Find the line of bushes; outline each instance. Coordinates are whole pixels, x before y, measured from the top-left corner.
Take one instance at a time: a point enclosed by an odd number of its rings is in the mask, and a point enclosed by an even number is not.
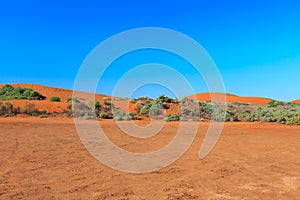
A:
[[[214,102],[206,102],[185,98],[178,100],[169,100],[163,96],[161,96],[152,101],[145,99],[137,102],[137,111],[140,115],[148,117],[159,116],[163,113],[163,110],[169,109],[166,102],[170,102],[180,104],[180,113],[170,114],[163,118],[166,121],[211,121],[209,120],[218,121],[234,121],[257,122],[270,122],[281,123],[291,125],[300,125],[300,105],[295,103],[272,100],[265,106],[259,106],[251,104],[231,102],[226,104]]]
[[[300,106],[293,106],[289,108],[287,107],[283,108],[285,109],[270,107],[259,107],[245,117],[245,120],[251,122],[274,122],[287,124],[291,125],[293,125],[291,124],[300,125]]]
[[[114,107],[114,104],[113,104],[109,102],[105,99],[103,105],[99,104],[101,103],[97,101],[94,103],[89,101],[87,103],[79,101],[78,98],[68,99],[70,103],[68,107],[70,109],[71,115],[71,116],[76,118],[91,119],[99,118],[104,119],[114,119],[115,121],[132,120],[137,120],[138,118],[135,113],[131,112],[132,113],[126,113]]]
[[[281,123],[291,125],[300,125],[300,104],[290,103],[272,100],[265,106],[259,106],[251,104],[239,103],[234,102],[225,104],[214,102],[207,102],[199,101],[187,98],[179,99],[173,99],[162,95],[153,100],[146,98],[142,98],[131,100],[133,99],[123,99],[131,103],[136,103],[136,112],[126,113],[115,107],[108,99],[104,99],[103,106],[99,101],[94,102],[90,101],[86,102],[82,102],[76,97],[67,99],[69,111],[68,112],[69,116],[87,119],[96,118],[109,119],[113,119],[117,121],[126,120],[134,120],[138,119],[137,113],[138,115],[146,117],[151,117],[167,121],[234,121],[257,122],[270,122]],[[14,107],[12,103],[8,102],[0,102],[0,115],[5,116],[10,116],[18,114],[39,115],[46,114],[37,110],[33,104],[27,104],[24,108]],[[16,99],[20,95],[27,98],[40,98],[39,93],[37,96],[27,95],[32,92],[36,94],[35,92],[30,89],[23,88],[14,88],[8,85],[7,85],[1,89],[0,96],[1,98]],[[181,107],[179,113],[166,114],[171,104],[177,104]],[[60,101],[60,97],[52,97],[50,101]]]
[[[18,114],[25,114],[30,116],[34,116],[47,117],[47,115],[46,110],[39,111],[36,107],[35,104],[31,103],[26,104],[25,107],[22,108],[18,107],[14,107],[14,105],[10,102],[0,102],[0,116],[8,117],[17,115]]]

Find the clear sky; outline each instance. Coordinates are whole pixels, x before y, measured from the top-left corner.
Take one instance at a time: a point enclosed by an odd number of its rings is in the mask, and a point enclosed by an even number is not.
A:
[[[0,83],[33,83],[72,89],[77,72],[82,62],[92,49],[96,47],[99,43],[115,34],[130,29],[142,27],[162,27],[179,31],[191,37],[201,44],[210,55],[221,72],[227,92],[243,96],[260,96],[289,101],[300,98],[300,1],[294,0],[235,0],[221,1],[211,0],[192,0],[188,1],[178,0],[134,0],[81,1],[31,0],[24,1],[8,0],[1,0],[0,5],[0,46],[1,50],[0,59]],[[164,59],[152,52],[150,58],[144,59],[137,53],[135,58],[120,59],[116,62],[120,65],[126,65],[129,69],[135,65],[153,61],[157,62],[169,60],[168,54]],[[121,72],[113,67],[108,70],[103,78],[106,84],[98,88],[98,93],[110,93]],[[136,92],[136,95],[155,96],[161,93],[168,93],[161,87],[148,85]],[[199,87],[195,87],[197,93],[206,92],[206,88],[199,81]],[[168,65],[177,64],[178,68],[184,68],[184,64],[180,65],[181,61],[176,62],[172,60]],[[192,78],[193,71],[184,70],[188,78]]]

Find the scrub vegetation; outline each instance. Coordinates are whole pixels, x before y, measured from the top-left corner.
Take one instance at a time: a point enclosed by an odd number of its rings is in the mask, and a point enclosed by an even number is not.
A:
[[[0,89],[0,116],[8,117],[20,114],[35,116],[39,116],[43,118],[49,116],[63,114],[70,117],[86,119],[112,119],[116,121],[138,120],[151,117],[156,120],[163,120],[167,122],[176,121],[200,121],[249,122],[265,122],[278,123],[290,125],[300,125],[300,105],[295,103],[272,100],[265,105],[259,105],[233,102],[227,103],[222,103],[207,101],[199,101],[188,98],[176,99],[161,95],[155,99],[144,97],[132,99],[128,98],[113,98],[105,97],[100,101],[93,101],[75,97],[71,98],[65,98],[64,103],[59,96],[50,97],[50,102],[59,102],[59,104],[54,104],[58,107],[65,104],[65,109],[58,113],[49,112],[45,109],[41,110],[35,105],[36,101],[29,100],[44,100],[47,98],[36,91],[29,88],[15,87],[6,85]],[[131,109],[126,112],[114,104],[119,105],[120,102],[131,106]],[[25,106],[14,106],[15,100],[27,100]]]

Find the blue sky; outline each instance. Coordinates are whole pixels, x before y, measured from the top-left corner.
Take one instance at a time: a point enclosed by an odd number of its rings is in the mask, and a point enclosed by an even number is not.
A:
[[[300,2],[296,0],[279,1],[237,0],[222,1],[208,0],[181,1],[171,0],[160,1],[156,0],[148,1],[119,0],[103,1],[30,1],[1,0],[0,5],[0,63],[1,67],[0,76],[0,83],[34,83],[72,89],[77,72],[82,62],[92,49],[106,39],[120,32],[135,28],[146,27],[162,27],[172,29],[186,34],[201,44],[213,59],[220,71],[226,88],[226,92],[244,96],[261,96],[288,101],[300,98],[299,86],[300,76]],[[112,67],[108,69],[103,78],[104,84],[99,84],[98,93],[111,93],[118,78],[122,76],[120,66],[133,67],[144,62],[162,62],[169,65],[177,65],[178,69],[182,68],[182,72],[192,83],[197,93],[206,92],[206,88],[202,80],[193,81],[193,70],[188,70],[182,62],[169,59],[168,55],[163,58],[155,53],[144,52],[144,54],[117,60]],[[172,93],[156,85],[148,85],[136,91],[135,95],[154,96],[163,93]],[[156,69],[158,75],[161,69]]]

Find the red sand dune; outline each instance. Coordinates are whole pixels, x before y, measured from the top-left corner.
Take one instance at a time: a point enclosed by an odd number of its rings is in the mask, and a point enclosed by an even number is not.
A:
[[[248,103],[250,104],[265,105],[269,103],[272,100],[268,98],[256,97],[242,97],[230,94],[225,94],[226,100],[227,102],[231,102]],[[224,95],[223,93],[201,93],[199,94],[189,96],[189,98],[196,99],[202,101],[209,101],[213,98],[211,97],[212,95],[214,96],[214,100],[221,103]]]
[[[300,99],[296,100],[291,102],[293,102],[299,104],[300,104]]]
[[[59,112],[62,110],[67,110],[67,106],[70,104],[66,102],[67,99],[72,97],[73,93],[73,91],[71,90],[52,87],[39,85],[35,84],[10,84],[11,86],[15,88],[15,87],[30,88],[46,97],[46,99],[44,100],[4,100],[7,101],[12,102],[15,107],[19,107],[23,108],[26,104],[31,103],[35,104],[35,107],[39,109],[41,111],[45,109],[48,112]],[[61,102],[52,102],[51,103],[50,98],[56,96],[58,96],[61,100]],[[104,97],[108,97],[107,96],[99,94],[98,93],[95,97],[96,100],[99,101]],[[84,95],[88,96],[90,94],[88,93],[83,92],[81,93],[84,98]],[[0,88],[4,87],[6,85],[4,84],[0,84]]]
[[[44,96],[46,96],[46,100],[50,101],[50,98],[54,96],[59,96],[62,102],[66,102],[67,98],[71,98],[73,94],[73,91],[71,90],[46,86],[35,84],[8,84],[14,87],[30,88],[40,93]],[[97,94],[96,97],[96,99],[100,99],[104,97],[106,97],[106,95]],[[1,88],[6,85],[4,84],[0,84],[0,88]],[[86,92],[82,92],[83,94]],[[86,94],[88,94],[87,92]]]

